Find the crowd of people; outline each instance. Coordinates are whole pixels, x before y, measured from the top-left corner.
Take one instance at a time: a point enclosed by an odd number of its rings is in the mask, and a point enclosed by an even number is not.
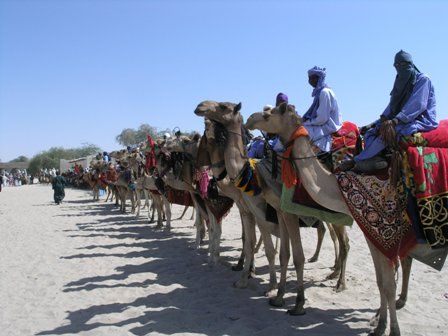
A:
[[[19,186],[27,184],[32,184],[34,181],[34,177],[28,173],[26,169],[13,169],[9,171],[3,170],[5,171],[0,172],[0,191],[2,187],[8,187]]]

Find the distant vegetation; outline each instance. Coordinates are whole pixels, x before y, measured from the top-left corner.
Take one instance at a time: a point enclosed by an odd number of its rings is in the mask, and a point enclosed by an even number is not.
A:
[[[173,133],[172,130],[168,129],[163,130],[159,130],[155,127],[151,126],[148,124],[141,124],[138,129],[129,128],[123,129],[121,133],[116,137],[116,141],[121,145],[126,147],[129,146],[134,146],[138,144],[147,140],[147,135],[149,135],[153,138],[161,137],[165,133]],[[182,132],[182,134],[190,135],[196,132]]]
[[[22,155],[18,157],[8,162],[11,162],[9,163],[20,162],[28,162],[29,160],[29,158],[25,156]]]
[[[90,155],[96,154],[102,150],[98,146],[91,144],[86,144],[81,147],[77,148],[71,148],[67,149],[60,147],[53,147],[34,156],[30,161],[29,169],[28,169],[31,174],[35,174],[41,170],[39,169],[44,169],[59,168],[60,159],[64,159],[69,160],[84,157]]]

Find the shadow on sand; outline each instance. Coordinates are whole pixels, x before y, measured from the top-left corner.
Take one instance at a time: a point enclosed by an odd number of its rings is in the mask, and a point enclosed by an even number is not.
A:
[[[298,335],[314,336],[331,335],[359,335],[367,332],[368,321],[365,317],[365,312],[375,312],[371,310],[335,309],[321,309],[306,305],[307,314],[299,317],[293,317],[286,314],[284,309],[274,309],[269,306],[263,292],[265,286],[260,279],[251,279],[249,288],[243,290],[234,288],[231,284],[239,278],[239,274],[222,265],[211,267],[207,264],[207,256],[204,249],[197,250],[193,249],[194,241],[185,233],[169,233],[151,228],[147,225],[147,219],[138,220],[127,215],[111,215],[110,210],[94,204],[85,207],[84,202],[78,202],[79,208],[91,215],[109,214],[109,217],[87,224],[78,224],[79,231],[72,237],[98,237],[105,236],[116,239],[116,243],[100,245],[91,244],[80,248],[82,253],[61,257],[63,259],[81,259],[86,260],[111,256],[123,258],[123,265],[115,268],[112,274],[75,279],[64,286],[63,292],[78,292],[82,295],[88,295],[93,291],[114,288],[148,288],[148,294],[133,300],[93,306],[68,312],[66,319],[60,326],[52,330],[41,331],[36,335],[52,335],[77,334],[103,327],[123,327],[123,335],[128,330],[135,335],[186,333],[198,333],[214,336],[225,335]],[[148,273],[147,279],[140,281],[129,281],[130,276]],[[130,259],[145,258],[142,264],[130,264]],[[288,292],[294,291],[295,282],[292,280],[288,282]],[[151,287],[163,288],[162,293],[151,293]],[[355,328],[350,325],[360,321],[365,328]],[[286,299],[288,307],[293,305],[293,296]],[[135,242],[120,242],[125,238],[135,238]],[[107,320],[108,315],[122,317],[118,322],[116,317]],[[121,252],[124,248],[133,248],[132,252]],[[268,268],[262,267],[257,272],[265,272]],[[89,252],[101,248],[101,252]],[[314,285],[307,282],[306,286]],[[120,249],[119,253],[113,250]]]

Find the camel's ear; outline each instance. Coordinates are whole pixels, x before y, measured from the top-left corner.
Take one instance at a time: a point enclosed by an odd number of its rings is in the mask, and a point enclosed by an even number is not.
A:
[[[242,104],[241,102],[239,103],[234,107],[233,112],[235,114],[236,114],[241,110]]]
[[[281,114],[283,115],[287,110],[288,106],[286,102],[283,102],[278,108]]]

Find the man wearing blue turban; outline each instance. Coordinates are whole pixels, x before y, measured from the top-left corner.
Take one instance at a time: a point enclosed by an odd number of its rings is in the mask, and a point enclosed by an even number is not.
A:
[[[331,134],[339,130],[342,125],[342,122],[335,94],[325,83],[326,69],[315,66],[308,71],[309,83],[313,88],[312,95],[314,98],[312,105],[303,116],[303,125],[308,131],[310,138],[314,145],[322,151],[329,152],[331,148]]]
[[[398,136],[407,136],[417,132],[425,132],[437,128],[438,124],[436,117],[436,104],[433,86],[429,78],[424,74],[420,72],[413,62],[411,55],[402,50],[395,55],[394,66],[397,72],[389,103],[385,110],[380,117],[380,119],[369,125],[370,129],[365,133],[365,147],[363,151],[355,157],[355,170],[366,173],[385,168],[388,166],[383,154],[387,144],[379,137],[380,129],[390,125],[394,127]]]

